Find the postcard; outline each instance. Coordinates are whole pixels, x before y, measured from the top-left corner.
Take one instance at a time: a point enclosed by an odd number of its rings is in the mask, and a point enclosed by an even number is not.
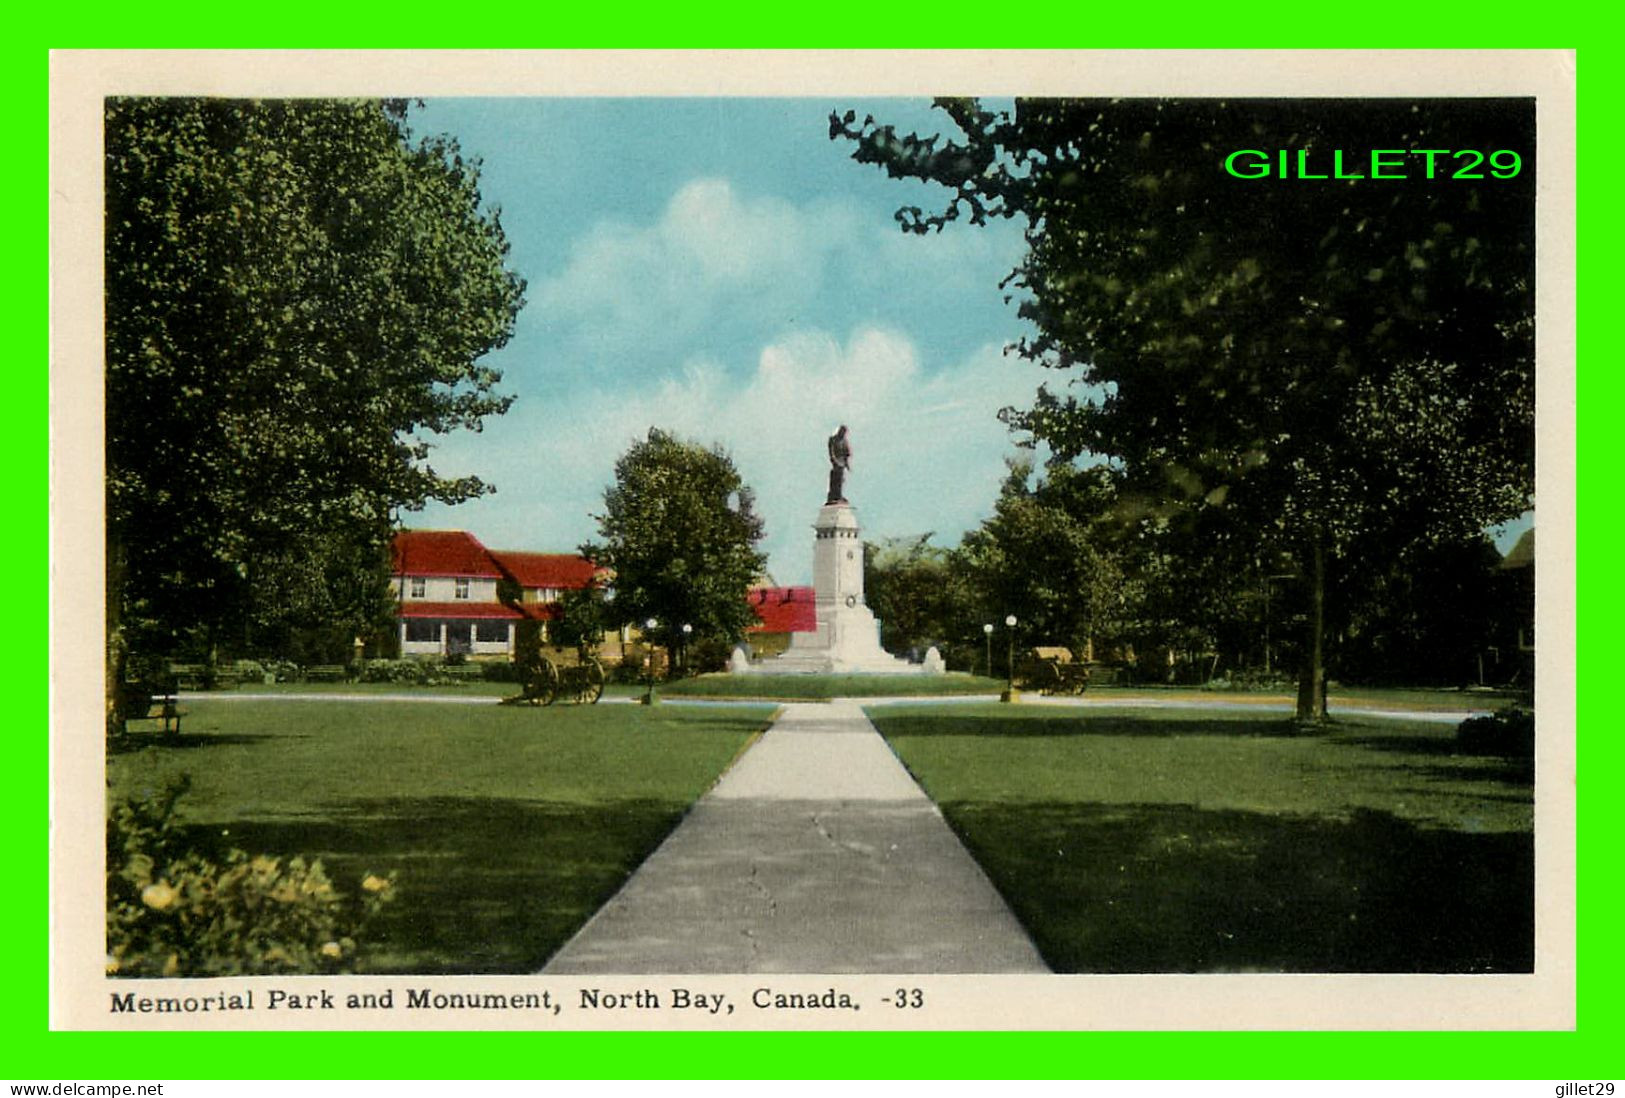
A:
[[[1575,1027],[1574,407],[1575,57],[1563,51],[667,52],[58,52],[52,57],[52,1028],[67,1030],[1566,1030]]]

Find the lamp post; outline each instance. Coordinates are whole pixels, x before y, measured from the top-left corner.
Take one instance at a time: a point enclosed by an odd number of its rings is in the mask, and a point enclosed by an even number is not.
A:
[[[1001,700],[1007,702],[1014,702],[1018,700],[1018,696],[1014,686],[1013,664],[1014,642],[1015,630],[1018,620],[1015,615],[1011,614],[1004,618],[1008,633],[1007,689]]]
[[[1272,676],[1272,668],[1270,606],[1271,601],[1272,583],[1277,580],[1288,580],[1297,578],[1295,574],[1271,574],[1265,576],[1264,597],[1264,673],[1266,680]]]
[[[693,628],[691,624],[686,623],[681,626],[682,638],[681,658],[683,671],[686,677],[687,667],[687,655]]]
[[[653,705],[655,700],[654,689],[654,678],[655,674],[653,634],[658,625],[657,619],[650,617],[645,621],[646,662],[647,670],[646,691],[641,703],[645,705]]]
[[[990,679],[992,675],[991,660],[991,637],[995,627],[990,623],[985,623],[982,627],[985,639],[985,667],[987,675]]]

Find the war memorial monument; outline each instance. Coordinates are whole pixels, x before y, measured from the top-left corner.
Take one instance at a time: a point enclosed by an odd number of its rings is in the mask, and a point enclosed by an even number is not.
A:
[[[830,467],[828,494],[815,519],[814,576],[816,626],[813,631],[793,634],[789,648],[780,655],[757,664],[748,664],[740,651],[731,665],[734,672],[778,674],[943,673],[942,661],[933,648],[922,665],[889,654],[881,648],[879,623],[865,601],[863,551],[857,512],[844,496],[845,479],[851,467],[851,448],[846,425],[828,439]]]

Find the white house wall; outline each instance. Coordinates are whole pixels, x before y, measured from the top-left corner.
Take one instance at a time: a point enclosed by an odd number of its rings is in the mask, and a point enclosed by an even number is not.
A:
[[[496,578],[468,577],[469,592],[466,599],[458,599],[456,592],[456,577],[422,577],[425,587],[422,596],[414,596],[411,592],[411,577],[402,577],[397,580],[396,593],[403,602],[423,601],[428,602],[447,602],[494,603],[499,601],[497,595],[497,582]]]
[[[437,621],[437,639],[425,641],[412,641],[407,639],[407,624],[403,619],[397,624],[401,655],[406,656],[445,656],[448,650],[446,620]],[[471,655],[512,655],[515,644],[515,630],[513,622],[506,622],[506,638],[498,641],[481,641],[477,639],[472,641]]]

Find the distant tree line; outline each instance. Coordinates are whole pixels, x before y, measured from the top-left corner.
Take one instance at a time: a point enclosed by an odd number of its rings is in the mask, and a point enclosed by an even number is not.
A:
[[[1004,620],[1016,616],[1016,647],[1064,646],[1131,682],[1282,684],[1296,681],[1305,655],[1307,581],[1287,554],[1218,556],[1125,520],[1116,477],[1108,468],[1015,463],[1001,488],[990,516],[953,546],[937,546],[929,533],[865,544],[866,598],[882,624],[882,642],[892,652],[917,654],[937,646],[954,670],[983,671],[1004,672],[1009,633]],[[1504,683],[1523,674],[1515,648],[1523,607],[1517,599],[1516,581],[1500,570],[1501,555],[1484,535],[1417,547],[1362,566],[1357,589],[1335,588],[1329,595],[1333,623],[1325,643],[1328,674],[1346,683],[1455,686]],[[993,625],[992,645],[983,630]]]

